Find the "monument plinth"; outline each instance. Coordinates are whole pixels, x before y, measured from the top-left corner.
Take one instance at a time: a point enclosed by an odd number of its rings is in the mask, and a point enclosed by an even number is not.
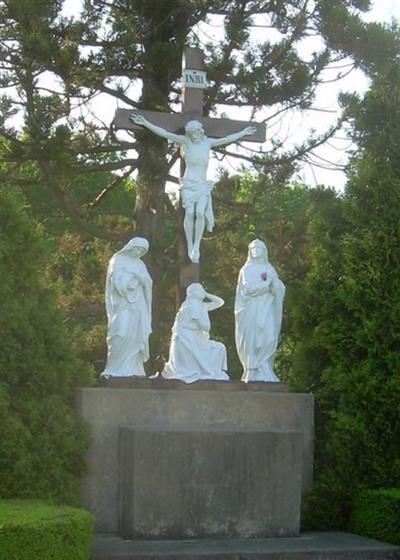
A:
[[[307,489],[312,479],[313,445],[313,395],[292,393],[284,390],[285,386],[279,383],[245,384],[237,382],[202,382],[186,385],[176,382],[149,380],[148,388],[111,388],[113,380],[108,387],[80,389],[77,394],[77,407],[80,415],[90,425],[91,443],[88,453],[88,471],[83,484],[82,501],[84,506],[95,515],[98,532],[134,535],[135,531],[131,516],[139,514],[142,507],[147,513],[139,532],[143,538],[155,538],[154,527],[160,527],[159,538],[188,538],[187,529],[183,530],[179,520],[191,520],[192,531],[203,537],[220,535],[233,536],[297,534],[300,512],[300,489]],[[248,513],[249,523],[245,527],[239,505],[257,513],[257,520]],[[183,499],[174,502],[168,499],[174,484]],[[154,506],[165,498],[168,502],[163,510]],[[228,508],[236,508],[236,517],[228,519]],[[291,511],[282,525],[285,507]],[[143,387],[147,380],[137,380],[138,386]],[[204,516],[206,511],[210,522]]]
[[[258,428],[250,431],[245,428],[180,426],[168,427],[135,425],[120,429],[121,504],[120,534],[127,539],[162,539],[241,537],[294,537],[299,535],[301,491],[301,433],[296,431]]]

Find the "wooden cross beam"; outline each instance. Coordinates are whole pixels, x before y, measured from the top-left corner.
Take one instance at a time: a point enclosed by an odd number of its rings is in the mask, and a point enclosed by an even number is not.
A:
[[[173,114],[155,111],[124,109],[117,109],[114,120],[114,127],[117,129],[132,130],[143,130],[143,128],[133,123],[129,118],[133,113],[142,115],[152,123],[174,133],[184,133],[184,126],[190,120],[197,120],[202,123],[207,136],[215,138],[219,138],[232,134],[241,130],[248,126],[254,126],[257,130],[256,134],[245,136],[245,142],[264,142],[266,134],[266,127],[264,123],[258,123],[220,118],[215,118],[203,117],[203,89],[199,87],[190,87],[184,82],[182,97],[182,114]],[[186,47],[183,58],[183,75],[188,70],[192,70],[204,72],[203,52],[199,49],[195,48]]]

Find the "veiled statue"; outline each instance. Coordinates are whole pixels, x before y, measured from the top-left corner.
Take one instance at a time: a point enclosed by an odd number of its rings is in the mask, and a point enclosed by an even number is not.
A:
[[[117,377],[145,377],[144,364],[149,358],[149,336],[151,332],[152,286],[152,280],[146,266],[141,259],[147,252],[150,246],[146,239],[139,237],[134,237],[119,251],[110,260],[107,272],[105,297],[108,322],[107,346],[108,350],[106,367],[101,376],[106,378]]]
[[[243,367],[242,381],[247,382],[257,381],[272,382],[280,381],[273,368],[282,321],[283,301],[285,293],[285,286],[279,278],[275,268],[269,263],[266,245],[260,240],[256,239],[249,244],[247,261],[240,271],[237,286],[235,302],[235,335],[237,352]]]

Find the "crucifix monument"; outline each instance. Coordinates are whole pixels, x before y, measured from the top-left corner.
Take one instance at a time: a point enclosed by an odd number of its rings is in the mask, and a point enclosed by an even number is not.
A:
[[[266,125],[203,116],[203,95],[206,78],[200,49],[186,48],[184,55],[182,114],[172,114],[142,110],[133,112],[129,109],[117,110],[115,128],[137,130],[144,128],[179,145],[182,157],[180,185],[180,225],[178,239],[180,305],[172,330],[169,359],[160,375],[141,380],[151,326],[151,279],[141,258],[149,247],[147,240],[136,237],[113,256],[108,269],[108,360],[104,376],[108,387],[81,389],[78,404],[81,416],[89,422],[93,435],[88,461],[88,473],[84,485],[84,505],[96,515],[97,529],[103,533],[117,532],[127,540],[146,539],[254,538],[298,536],[300,528],[301,492],[309,487],[312,477],[312,395],[290,394],[283,383],[246,383],[250,381],[279,381],[272,369],[280,328],[284,287],[269,261],[266,245],[257,239],[250,244],[247,259],[240,273],[235,304],[237,345],[245,375],[242,384],[230,380],[225,345],[212,339],[209,313],[225,304],[223,299],[206,291],[199,281],[200,241],[206,226],[211,230],[213,221],[211,193],[213,186],[206,176],[211,149],[241,139],[263,143]]]
[[[203,91],[206,86],[206,74],[204,69],[203,54],[201,49],[186,47],[183,58],[183,71],[182,114],[173,114],[143,110],[118,109],[115,116],[114,123],[116,129],[135,130],[145,128],[158,135],[174,142],[181,147],[182,165],[183,172],[180,181],[180,200],[185,213],[183,224],[187,247],[187,256],[191,262],[180,275],[180,287],[185,289],[188,284],[199,281],[198,265],[200,257],[200,244],[205,228],[212,232],[214,221],[211,193],[214,184],[206,178],[211,148],[220,146],[243,139],[252,142],[263,142],[265,138],[265,124],[218,118],[203,117]]]

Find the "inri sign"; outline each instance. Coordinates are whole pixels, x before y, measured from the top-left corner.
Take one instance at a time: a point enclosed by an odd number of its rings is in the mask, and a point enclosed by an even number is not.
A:
[[[206,71],[186,69],[183,72],[183,86],[189,88],[197,88],[202,89],[206,87]]]

